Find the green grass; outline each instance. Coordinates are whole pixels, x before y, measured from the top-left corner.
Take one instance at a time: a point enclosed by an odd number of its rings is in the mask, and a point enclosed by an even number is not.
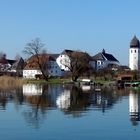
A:
[[[30,80],[26,80],[26,83],[30,83],[41,84],[62,84],[67,83],[71,80],[67,79],[63,79],[58,78],[54,79],[49,79],[48,81],[40,79],[41,80],[32,79],[34,80],[28,79]]]
[[[23,87],[21,86],[26,83],[42,84],[69,84],[73,83],[70,78],[54,78],[47,80],[49,81],[42,80],[38,80],[34,79],[34,80],[29,79],[25,79],[13,77],[7,76],[1,76],[0,79],[0,89],[14,89],[19,87]],[[106,84],[113,83],[113,81],[97,80],[93,80],[93,82],[97,83]]]
[[[40,79],[40,80],[33,79],[33,80],[30,79],[26,80],[26,83],[30,83],[41,84],[64,84],[73,83],[70,81],[72,80],[68,78],[68,79],[54,78],[52,79],[47,80],[49,81],[43,80]],[[106,84],[112,83],[115,81],[111,81],[99,80],[93,80],[93,82],[97,83]]]
[[[97,83],[105,84],[112,83],[115,81],[106,80],[95,80],[96,84]]]

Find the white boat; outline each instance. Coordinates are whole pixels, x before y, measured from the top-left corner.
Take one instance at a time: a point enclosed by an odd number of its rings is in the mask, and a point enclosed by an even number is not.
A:
[[[91,84],[91,80],[89,79],[82,79],[80,82],[81,85],[90,85]]]
[[[101,88],[95,88],[96,93],[97,92],[100,92],[101,90]]]
[[[83,91],[87,91],[91,89],[91,80],[89,79],[83,79],[80,81],[80,85]]]

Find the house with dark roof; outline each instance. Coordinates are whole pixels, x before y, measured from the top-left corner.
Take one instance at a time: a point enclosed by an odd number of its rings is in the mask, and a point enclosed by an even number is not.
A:
[[[92,59],[90,55],[85,52],[80,51],[70,50],[65,49],[58,57],[56,60],[57,64],[58,64],[62,71],[66,72],[70,71],[70,69],[72,62],[71,64],[72,60],[72,59],[76,59],[77,58],[73,57],[75,55],[76,56],[80,55],[78,56],[82,56],[82,54],[86,56],[87,59],[88,57],[89,62],[89,64]]]
[[[48,72],[50,76],[62,76],[62,72],[63,73],[60,68],[56,62],[56,59],[58,55],[52,54],[47,54],[45,55],[39,55],[39,59],[47,66],[43,66],[45,67],[47,72]],[[35,56],[31,56],[33,57],[30,57],[27,61],[23,71],[23,76],[24,78],[35,79],[36,77],[36,75],[42,75],[42,73],[39,66],[37,57]]]
[[[71,50],[69,50],[65,49],[58,57],[56,60],[57,63],[61,69],[61,70],[65,71],[69,71],[69,68],[68,68],[70,65],[70,54],[75,51]]]
[[[10,60],[9,64],[11,61],[11,72],[15,72],[17,76],[23,76],[23,69],[25,65],[25,63],[22,57],[18,58],[20,59],[14,60]]]
[[[103,50],[103,51],[99,53],[92,57],[94,64],[94,68],[97,70],[110,67],[111,68],[112,68],[119,65],[119,62],[112,54],[106,53],[104,49]]]
[[[3,75],[19,76],[22,76],[22,73],[24,65],[24,60],[21,58],[20,58],[16,60],[7,59],[5,53],[0,59],[0,74]]]
[[[6,72],[11,68],[12,62],[6,58],[6,57],[5,53],[0,59],[0,72]]]

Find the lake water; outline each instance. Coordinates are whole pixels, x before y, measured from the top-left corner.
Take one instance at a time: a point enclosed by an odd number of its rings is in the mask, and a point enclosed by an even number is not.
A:
[[[84,91],[80,88],[72,86],[54,85],[37,85],[27,84],[29,85],[24,85],[22,89],[13,90],[7,91],[0,91],[0,134],[1,140],[94,140],[92,139],[99,140],[132,140],[132,139],[136,140],[140,139],[140,114],[139,116],[140,108],[140,91],[136,90],[125,89],[121,90],[110,88],[105,88],[100,92],[96,92],[88,88],[84,88]]]

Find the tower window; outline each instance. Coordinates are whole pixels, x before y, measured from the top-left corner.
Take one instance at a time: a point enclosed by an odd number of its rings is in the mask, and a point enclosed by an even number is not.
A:
[[[133,52],[131,49],[131,54]]]
[[[136,54],[136,49],[135,52]]]

